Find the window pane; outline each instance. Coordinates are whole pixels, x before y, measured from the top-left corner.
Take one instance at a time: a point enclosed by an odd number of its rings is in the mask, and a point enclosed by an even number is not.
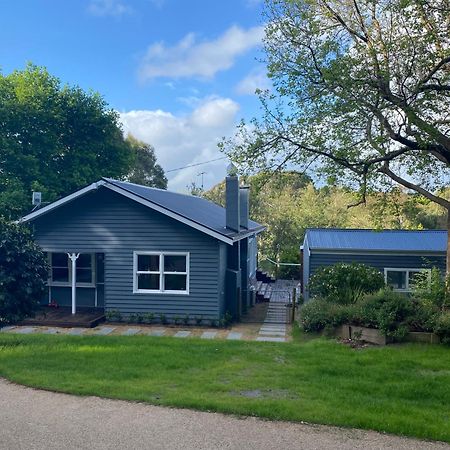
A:
[[[167,272],[186,272],[186,256],[184,255],[164,255],[164,271]]]
[[[91,258],[91,254],[80,254],[77,260],[77,267],[84,268],[91,268],[92,262]]]
[[[165,275],[164,278],[165,290],[184,291],[186,290],[186,286],[187,286],[186,282],[187,278],[186,275]]]
[[[52,253],[52,266],[55,267],[68,267],[68,255],[65,253]]]
[[[406,272],[404,271],[387,271],[387,284],[393,288],[394,289],[406,289]]]
[[[138,279],[138,289],[141,290],[141,289],[148,290],[146,289],[155,290],[159,290],[160,288],[159,284],[160,280],[159,274],[139,274],[137,275]]]
[[[90,268],[86,269],[87,268],[81,268],[77,267],[76,274],[76,282],[79,283],[92,283],[92,272]]]
[[[57,282],[69,282],[69,272],[68,268],[52,268],[52,281]]]
[[[138,271],[159,271],[159,255],[138,255]]]

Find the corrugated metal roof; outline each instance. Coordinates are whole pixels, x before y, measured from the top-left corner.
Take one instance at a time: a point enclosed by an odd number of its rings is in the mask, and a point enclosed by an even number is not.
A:
[[[349,229],[325,229],[307,229],[305,238],[310,249],[321,249],[350,251],[355,250],[378,251],[433,252],[446,252],[447,246],[447,231],[441,230],[422,230],[418,231],[402,230],[389,230]]]
[[[177,214],[185,218],[202,225],[227,237],[234,237],[240,234],[226,228],[226,209],[212,202],[202,198],[190,195],[182,194],[160,189],[148,187],[131,183],[119,181],[108,178],[102,178],[106,181],[111,184],[134,194],[142,198]],[[250,231],[260,231],[265,228],[258,223],[250,220],[248,230],[241,227],[241,233],[247,233]]]

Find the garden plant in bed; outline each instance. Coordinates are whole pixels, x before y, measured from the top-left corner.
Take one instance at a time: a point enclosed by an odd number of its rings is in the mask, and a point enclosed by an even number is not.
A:
[[[385,286],[382,274],[376,269],[360,264],[341,264],[319,269],[311,278],[310,285],[312,300],[301,309],[300,322],[305,332],[331,332],[340,325],[349,324],[378,329],[384,335],[394,340],[401,340],[411,331],[435,332],[443,344],[450,344],[450,322],[449,295],[446,288],[446,282],[438,269],[432,269],[430,273],[420,273],[415,276],[413,292],[409,294],[396,292]]]

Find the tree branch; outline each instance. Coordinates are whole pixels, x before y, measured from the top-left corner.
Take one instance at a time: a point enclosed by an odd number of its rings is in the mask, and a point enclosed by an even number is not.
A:
[[[387,162],[378,170],[398,183],[404,186],[417,192],[432,201],[440,205],[446,209],[450,211],[450,201],[443,198],[435,195],[429,192],[420,186],[408,181],[392,172],[390,168]]]

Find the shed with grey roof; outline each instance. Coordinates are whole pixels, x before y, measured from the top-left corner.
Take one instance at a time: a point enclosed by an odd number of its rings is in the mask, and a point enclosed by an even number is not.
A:
[[[247,191],[239,187],[238,177],[228,177],[227,181],[233,189],[227,189],[227,209],[201,198],[105,178],[23,217],[20,221],[32,224],[36,240],[49,256],[50,270],[48,284],[48,296],[43,301],[71,307],[87,306],[119,311],[123,315],[148,313],[169,318],[191,316],[214,320],[221,319],[227,310],[236,318],[250,306],[250,287],[256,275],[257,235],[264,230],[263,226],[239,215],[248,210],[239,203],[248,199]],[[238,223],[238,227],[230,228],[226,223],[233,220]]]
[[[309,299],[309,279],[319,267],[328,266],[338,263],[363,263],[377,268],[384,274],[386,282],[396,290],[406,292],[410,290],[410,280],[417,271],[430,269],[437,266],[443,273],[445,269],[447,242],[447,231],[441,230],[382,230],[360,229],[323,229],[307,229],[302,247],[303,263],[303,274],[302,287],[304,298]]]

